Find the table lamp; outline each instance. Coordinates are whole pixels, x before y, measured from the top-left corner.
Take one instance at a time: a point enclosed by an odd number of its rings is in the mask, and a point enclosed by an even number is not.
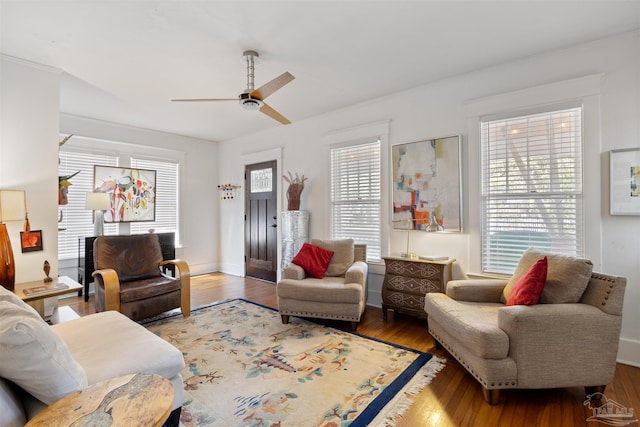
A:
[[[22,190],[0,190],[0,284],[8,290],[13,290],[15,286],[15,266],[12,248],[9,236],[5,224],[6,221],[17,221],[25,219],[25,192]]]
[[[410,231],[414,229],[414,218],[409,218],[411,219],[394,220],[393,223],[406,223],[407,225],[406,248],[406,252],[401,252],[400,256],[401,258],[416,259],[417,255],[414,253],[409,251],[409,247]]]
[[[102,236],[104,233],[104,211],[111,208],[109,194],[100,192],[89,192],[86,196],[85,209],[94,211],[94,236]]]

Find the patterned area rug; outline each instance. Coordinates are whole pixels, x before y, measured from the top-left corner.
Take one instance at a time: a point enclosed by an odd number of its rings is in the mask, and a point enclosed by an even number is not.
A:
[[[412,403],[411,397],[424,388],[444,365],[444,360],[428,354],[371,339],[366,337],[295,318],[287,325],[282,325],[278,311],[243,300],[235,299],[196,309],[186,321],[180,314],[146,323],[145,327],[182,350],[187,365],[182,373],[185,389],[185,403],[182,410],[181,426],[340,426],[391,425]]]

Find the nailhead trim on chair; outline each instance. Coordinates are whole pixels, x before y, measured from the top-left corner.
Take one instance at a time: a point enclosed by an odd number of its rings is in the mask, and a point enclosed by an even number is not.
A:
[[[601,303],[602,306],[606,306],[608,302],[609,296],[611,294],[612,290],[616,285],[615,283],[615,279],[607,276],[603,276],[593,273],[592,272],[592,277],[599,280],[610,282],[609,288],[606,293],[607,295],[603,297],[603,301]]]
[[[454,349],[445,342],[429,327],[429,332],[432,336],[435,339],[465,368],[481,385],[488,389],[502,389],[517,388],[517,382],[513,381],[511,382],[493,382],[489,383],[478,375],[458,354]]]
[[[339,320],[344,320],[360,322],[360,318],[359,317],[339,315],[327,315],[321,314],[314,312],[290,311],[280,311],[280,315],[290,315],[302,317],[307,317],[328,319]]]

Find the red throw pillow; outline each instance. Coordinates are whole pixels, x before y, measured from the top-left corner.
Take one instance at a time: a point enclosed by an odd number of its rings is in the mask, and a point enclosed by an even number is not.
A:
[[[546,256],[539,260],[530,267],[527,272],[518,279],[511,292],[506,304],[507,306],[520,305],[532,305],[537,304],[543,291],[546,280],[548,267],[548,261]]]
[[[319,279],[323,278],[334,252],[322,248],[317,246],[305,243],[291,262],[301,267],[311,276]]]

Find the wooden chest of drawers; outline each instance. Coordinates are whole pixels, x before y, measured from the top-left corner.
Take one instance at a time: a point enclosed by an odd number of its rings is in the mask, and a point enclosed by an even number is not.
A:
[[[392,309],[398,312],[415,316],[422,318],[426,318],[424,307],[425,294],[432,292],[444,292],[446,284],[451,278],[451,268],[454,258],[446,261],[430,261],[414,259],[391,257],[385,257],[385,275],[382,290],[382,302],[383,318],[387,319],[387,310]]]

